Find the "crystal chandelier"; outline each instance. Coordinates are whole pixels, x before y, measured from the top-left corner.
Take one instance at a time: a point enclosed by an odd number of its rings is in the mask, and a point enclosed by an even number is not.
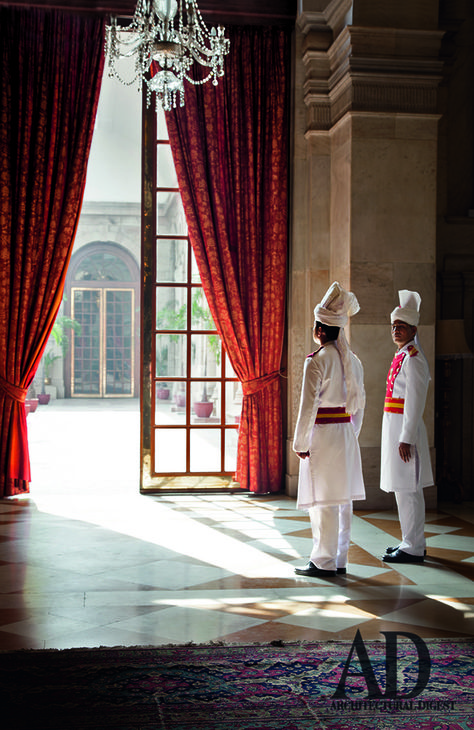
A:
[[[203,20],[195,0],[138,0],[134,15],[130,25],[123,27],[117,24],[117,18],[111,18],[111,23],[106,29],[106,53],[108,57],[109,75],[129,86],[137,80],[147,83],[147,100],[149,105],[152,92],[156,92],[156,103],[160,102],[165,110],[175,107],[179,93],[180,106],[184,106],[184,79],[195,85],[205,84],[210,78],[215,86],[224,74],[224,57],[229,51],[230,41],[224,37],[224,28],[220,26],[208,29]],[[135,75],[129,82],[123,79],[117,69],[118,59],[135,56]],[[188,73],[195,61],[210,70],[205,78],[193,80]],[[153,61],[157,62],[159,69],[150,79],[148,73]]]

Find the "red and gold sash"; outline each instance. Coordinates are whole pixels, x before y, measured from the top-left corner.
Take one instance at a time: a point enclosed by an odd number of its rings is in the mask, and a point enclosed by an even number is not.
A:
[[[387,412],[394,413],[403,414],[404,410],[404,399],[400,398],[386,397],[384,403],[384,411]]]
[[[351,421],[351,417],[344,407],[335,407],[333,408],[319,408],[317,414],[316,418],[315,423],[319,425],[325,424],[344,423]]]

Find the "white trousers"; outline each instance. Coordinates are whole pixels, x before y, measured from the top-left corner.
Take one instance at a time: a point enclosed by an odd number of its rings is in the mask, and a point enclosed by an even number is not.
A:
[[[399,547],[404,551],[412,555],[423,556],[426,545],[424,532],[425,512],[425,504],[423,490],[421,489],[414,492],[395,492],[402,535],[402,541]]]
[[[311,562],[320,569],[329,570],[346,567],[350,542],[352,515],[352,501],[346,504],[327,506],[314,506],[309,509],[313,539],[313,546],[310,558]]]

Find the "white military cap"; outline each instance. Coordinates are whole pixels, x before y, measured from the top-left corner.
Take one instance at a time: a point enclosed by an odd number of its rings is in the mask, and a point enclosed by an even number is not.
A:
[[[400,305],[393,310],[391,314],[391,320],[392,324],[395,320],[399,320],[413,326],[417,326],[420,318],[420,311],[421,297],[418,292],[407,290],[398,290]]]

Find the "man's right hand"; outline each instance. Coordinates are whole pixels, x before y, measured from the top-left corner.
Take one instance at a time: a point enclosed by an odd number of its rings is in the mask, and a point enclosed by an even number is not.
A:
[[[406,463],[408,463],[412,455],[412,445],[407,443],[401,442],[399,444],[399,453],[402,460]]]

